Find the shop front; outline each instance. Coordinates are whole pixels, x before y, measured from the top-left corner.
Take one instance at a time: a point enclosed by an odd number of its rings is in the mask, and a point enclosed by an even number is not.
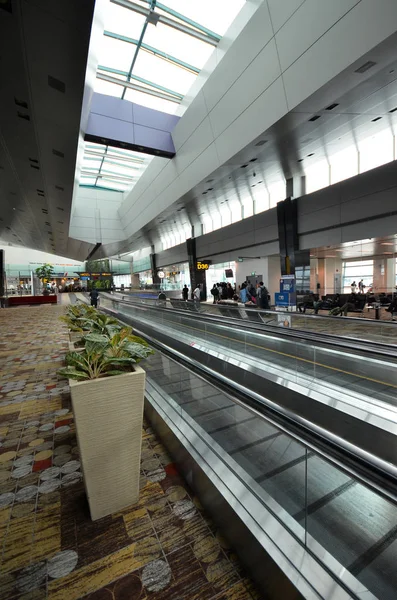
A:
[[[206,272],[206,283],[208,292],[212,288],[214,284],[225,282],[225,283],[229,283],[234,287],[236,280],[236,265],[234,261],[215,264],[211,264]]]
[[[158,270],[158,274],[161,280],[161,289],[165,291],[181,291],[185,284],[190,288],[190,279],[189,266],[187,262],[179,264],[167,266],[162,268]]]

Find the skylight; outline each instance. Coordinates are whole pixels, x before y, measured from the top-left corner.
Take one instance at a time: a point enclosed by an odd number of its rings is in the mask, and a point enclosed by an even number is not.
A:
[[[148,107],[175,114],[178,105],[194,82],[197,75],[205,64],[224,33],[244,4],[245,0],[169,0],[166,4],[153,0],[109,0],[105,20],[105,30],[100,52],[96,84],[94,91],[120,98],[124,98]],[[129,82],[133,87],[122,86],[123,82]]]
[[[129,191],[147,167],[153,157],[142,153],[138,153],[97,144],[85,142],[84,157],[80,177],[80,185],[85,186],[95,186],[117,191]]]
[[[229,26],[244,4],[244,0],[169,0],[166,4],[153,0],[108,0],[103,39],[100,48],[95,88],[95,92],[125,99],[147,107],[171,114],[175,114],[181,102]],[[130,191],[153,157],[142,154],[86,142],[80,181],[80,185],[100,187],[118,191]]]

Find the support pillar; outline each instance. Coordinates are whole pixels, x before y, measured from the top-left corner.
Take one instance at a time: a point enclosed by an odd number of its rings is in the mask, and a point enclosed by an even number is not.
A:
[[[161,280],[158,276],[157,274],[156,255],[153,251],[150,255],[150,259],[152,278],[153,284],[159,286],[161,285]]]
[[[206,275],[206,271],[197,269],[196,242],[196,238],[190,238],[186,240],[189,267],[191,286],[191,295],[198,284],[201,291],[201,301],[207,301]]]

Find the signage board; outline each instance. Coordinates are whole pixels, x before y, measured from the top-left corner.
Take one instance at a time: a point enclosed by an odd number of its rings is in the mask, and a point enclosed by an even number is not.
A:
[[[280,280],[280,293],[288,293],[290,294],[295,292],[296,291],[295,286],[295,277],[292,275],[288,276],[287,274],[287,276],[283,276]]]
[[[211,261],[207,260],[200,260],[202,261],[197,261],[196,266],[197,270],[208,270],[211,263]]]
[[[296,304],[296,294],[294,293],[284,292],[282,293],[275,293],[275,305],[278,306],[286,307],[295,306]]]
[[[163,271],[159,271],[157,274],[160,279],[163,279],[165,277],[165,273]]]

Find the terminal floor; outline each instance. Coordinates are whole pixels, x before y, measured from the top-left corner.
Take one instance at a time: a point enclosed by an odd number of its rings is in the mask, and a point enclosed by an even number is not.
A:
[[[67,351],[68,338],[66,328],[58,318],[65,309],[60,305],[0,310],[0,327],[2,334],[0,345],[0,532],[1,548],[0,571],[0,599],[5,600],[72,600],[82,598],[89,600],[174,600],[178,599],[201,600],[259,600],[260,596],[244,573],[236,557],[180,476],[166,451],[146,423],[142,435],[141,492],[139,503],[122,512],[95,522],[90,521],[85,498],[67,382],[58,378],[56,373]]]

